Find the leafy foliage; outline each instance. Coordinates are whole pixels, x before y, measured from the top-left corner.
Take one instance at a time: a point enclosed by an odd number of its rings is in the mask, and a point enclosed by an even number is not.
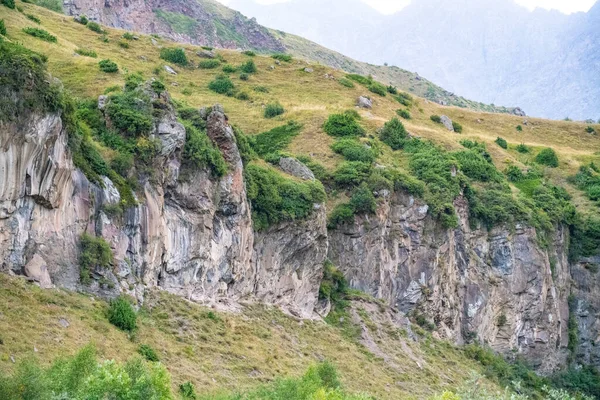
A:
[[[265,106],[264,115],[265,118],[273,118],[277,116],[282,115],[285,111],[284,107],[278,102],[271,102],[273,103],[269,103]]]
[[[0,19],[0,35],[5,36],[7,35],[7,32],[4,19]]]
[[[148,99],[140,93],[130,91],[110,96],[110,100],[106,107],[106,112],[110,118],[115,128],[129,136],[136,137],[146,135],[151,131],[153,122],[152,115],[152,107]]]
[[[506,140],[500,137],[496,137],[498,138],[495,141],[495,143],[499,146],[504,149],[508,149],[508,144]]]
[[[205,60],[201,60],[198,64],[198,68],[203,69],[214,69],[220,66],[221,64],[222,63],[218,60],[214,59],[207,59]]]
[[[91,275],[94,270],[99,269],[106,269],[111,266],[113,259],[113,253],[108,243],[102,237],[93,237],[87,234],[83,234],[80,239],[80,252],[79,256],[80,276],[81,283],[87,284],[91,283]]]
[[[156,352],[150,345],[145,344],[141,344],[138,348],[138,353],[148,361],[153,362],[158,362],[159,360],[158,354]]]
[[[136,329],[137,325],[137,315],[130,302],[124,296],[120,296],[111,301],[107,314],[109,322],[118,328],[124,331],[132,331]]]
[[[209,83],[209,89],[219,94],[225,94],[229,96],[233,95],[233,92],[235,87],[232,81],[225,75],[219,75],[214,80]]]
[[[412,118],[411,115],[409,111],[405,109],[400,109],[396,111],[397,115],[401,117],[402,118],[409,120]]]
[[[98,362],[95,348],[89,345],[82,349],[74,356],[55,360],[50,367],[42,367],[37,360],[28,359],[18,364],[11,376],[0,372],[0,397],[4,400],[88,399],[144,399],[167,400],[172,399],[170,377],[165,367],[156,362],[148,364],[139,359],[133,359],[124,364],[119,364],[113,361]]]
[[[93,21],[89,21],[86,25],[88,28],[94,32],[102,34],[104,31],[101,26],[101,25]]]
[[[368,85],[368,90],[383,97],[385,97],[387,93],[387,88],[383,85],[381,83],[375,82],[373,81],[372,83]]]
[[[348,113],[343,113],[341,114],[334,114],[330,115],[323,125],[323,129],[328,135],[337,137],[358,136],[364,135],[365,131],[358,122],[355,115]]]
[[[160,49],[160,58],[166,61],[182,66],[188,66],[189,62],[184,49],[180,48],[165,48]]]
[[[459,123],[455,121],[453,121],[452,124],[452,126],[455,132],[458,133],[462,133],[463,129],[462,125]]]
[[[183,155],[183,164],[195,168],[210,168],[211,172],[214,177],[223,177],[227,172],[228,166],[221,152],[212,142],[205,132],[201,131],[188,121],[184,121],[184,125],[186,130],[186,140]]]
[[[190,35],[194,35],[195,32],[199,25],[198,21],[186,15],[179,13],[175,12],[171,12],[159,9],[154,9],[153,12],[159,19],[163,21],[173,29],[176,33]]]
[[[97,53],[93,50],[83,48],[79,48],[75,50],[76,53],[80,55],[92,58],[97,58]]]
[[[270,226],[285,221],[291,221],[305,218],[311,214],[316,203],[322,203],[325,199],[325,192],[320,182],[307,181],[300,182],[286,177],[270,168],[249,164],[245,170],[248,198],[252,205],[252,213],[255,230],[265,230]]]
[[[474,180],[482,182],[500,182],[504,179],[502,175],[490,160],[483,157],[478,151],[470,150],[455,152],[454,156],[459,163],[460,170],[468,177]]]
[[[413,99],[411,95],[407,93],[403,92],[400,92],[395,98],[399,103],[407,107],[411,107],[413,103]]]
[[[303,126],[293,121],[291,121],[284,125],[274,128],[269,131],[261,133],[252,138],[250,142],[253,149],[259,156],[263,157],[270,153],[274,153],[284,149],[289,145],[294,137],[298,135]]]
[[[529,147],[522,143],[518,145],[517,144],[516,149],[515,147],[516,151],[523,154],[527,153],[531,152],[530,151]]]
[[[338,78],[338,83],[345,87],[350,88],[354,88],[355,86],[353,82],[350,79],[346,78],[340,78],[339,80]]]
[[[372,78],[370,77],[365,77],[361,75],[357,74],[347,74],[346,77],[348,79],[356,82],[363,85],[368,85],[372,83]]]
[[[240,69],[243,73],[251,74],[257,72],[257,68],[256,65],[253,60],[249,60],[241,64]]]
[[[406,142],[408,135],[404,126],[397,118],[393,118],[393,119],[385,123],[379,134],[381,141],[388,145],[394,150],[398,150],[403,148]]]
[[[237,68],[229,64],[225,64],[222,69],[223,72],[226,73],[235,73],[237,70]]]
[[[280,53],[276,53],[278,54],[273,54],[271,57],[274,59],[285,62],[291,62],[293,58],[292,57],[291,55]]]
[[[553,149],[549,148],[545,148],[538,153],[535,158],[535,162],[544,165],[554,168],[558,167],[559,165],[558,157],[556,153]]]
[[[8,8],[13,9],[15,9],[15,4],[14,0],[2,0],[2,4]]]
[[[98,63],[100,70],[106,73],[114,73],[118,72],[118,67],[116,63],[111,60],[105,59],[106,60],[102,60]]]
[[[370,163],[374,162],[376,155],[373,149],[363,144],[357,140],[350,138],[342,138],[344,139],[337,140],[331,147],[333,151],[337,153],[342,155],[346,160],[351,161],[358,161]]]
[[[441,124],[441,117],[438,115],[431,115],[430,117],[431,121],[432,121],[439,124],[440,122]]]
[[[44,41],[52,43],[56,43],[58,41],[57,40],[56,36],[50,34],[50,33],[43,29],[32,27],[25,27],[27,28],[23,28],[23,32],[29,35],[40,39]]]
[[[343,186],[358,186],[362,182],[366,180],[372,171],[372,164],[356,161],[345,161],[339,165],[333,175],[334,182],[338,185]]]

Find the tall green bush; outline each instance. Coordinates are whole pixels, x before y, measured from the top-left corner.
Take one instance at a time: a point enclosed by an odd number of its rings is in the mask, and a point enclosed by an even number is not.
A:
[[[91,281],[91,275],[94,270],[98,268],[103,269],[108,269],[111,265],[113,261],[113,253],[108,243],[102,237],[93,237],[87,234],[83,234],[80,239],[80,251],[79,255],[80,277],[81,282],[88,285]]]
[[[278,102],[270,102],[272,103],[268,103],[265,107],[264,113],[264,117],[269,119],[283,114],[285,111],[284,107]]]
[[[131,303],[123,296],[120,296],[110,302],[108,313],[108,319],[111,324],[124,331],[134,331],[137,327],[137,315]]]
[[[160,58],[166,61],[182,66],[188,66],[189,62],[184,49],[180,48],[162,48],[160,51]]]
[[[336,137],[361,136],[365,134],[365,130],[358,122],[355,116],[349,113],[343,113],[341,114],[334,114],[330,115],[323,125],[323,129],[328,135]]]
[[[183,155],[183,164],[193,168],[210,168],[211,172],[214,177],[222,177],[228,172],[228,166],[221,152],[212,142],[205,132],[200,131],[188,121],[184,121],[184,125],[186,130],[186,140]]]
[[[535,158],[535,162],[539,164],[545,165],[550,167],[555,168],[559,166],[559,162],[558,157],[556,153],[553,149],[549,148],[545,148],[538,153]]]
[[[231,80],[225,75],[218,75],[214,80],[209,83],[209,89],[219,94],[224,94],[230,96],[234,95],[234,90],[235,86]]]
[[[403,124],[397,118],[393,118],[393,119],[385,123],[379,134],[381,141],[385,143],[389,146],[394,150],[398,150],[403,148],[407,138],[408,134]]]
[[[257,72],[257,68],[256,65],[253,60],[247,60],[247,61],[241,64],[240,69],[243,73],[251,74]]]
[[[336,141],[331,147],[334,152],[342,155],[347,161],[358,161],[370,163],[374,162],[376,155],[373,149],[353,138],[343,138]]]

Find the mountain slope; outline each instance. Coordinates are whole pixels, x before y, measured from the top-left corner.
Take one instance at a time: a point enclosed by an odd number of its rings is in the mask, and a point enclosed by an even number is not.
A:
[[[520,105],[532,115],[555,118],[572,117],[582,119],[600,117],[600,95],[596,81],[600,68],[595,60],[600,52],[595,37],[599,21],[598,11],[567,16],[555,11],[536,10],[531,12],[509,0],[495,1],[462,0],[458,2],[447,2],[439,0],[416,1],[392,16],[366,14],[371,22],[369,29],[359,30],[354,28],[361,23],[351,19],[332,19],[328,10],[343,10],[344,2],[330,0],[321,7],[301,8],[295,1],[271,5],[258,5],[250,0],[236,0],[231,5],[269,27],[286,29],[360,60],[375,63],[387,62],[409,70],[418,71],[429,79],[454,92],[487,103]],[[300,21],[310,20],[321,29],[305,29]],[[351,34],[355,36],[350,40],[342,40]]]
[[[289,52],[296,56],[321,63],[350,72],[375,75],[379,80],[441,104],[453,105],[483,111],[512,113],[515,108],[497,107],[468,100],[447,91],[414,73],[396,67],[378,66],[356,61],[344,55],[335,52],[295,35],[288,35],[281,31],[271,31],[256,23],[255,19],[249,19],[213,0],[191,1],[187,0],[165,1],[160,0],[106,3],[100,0],[75,0],[64,4],[65,13],[75,16],[82,15],[106,25],[146,33],[154,33],[175,41],[207,46],[234,49],[238,48],[255,50],[266,53]],[[337,17],[340,22],[348,20],[353,15],[371,15],[376,22],[376,14],[357,0],[353,0],[351,8],[347,3],[340,9],[345,11]],[[365,41],[365,35],[375,29],[362,19],[363,23],[345,37],[333,32],[328,32],[331,36],[350,43]],[[316,1],[309,7],[305,7],[303,3],[296,6],[299,15],[309,9],[319,13],[324,10],[319,6],[320,2]],[[305,21],[310,21],[313,16],[307,14]]]

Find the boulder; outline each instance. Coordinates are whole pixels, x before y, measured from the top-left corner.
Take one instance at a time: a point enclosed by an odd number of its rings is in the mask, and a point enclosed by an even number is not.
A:
[[[98,109],[102,111],[105,109],[107,101],[108,101],[108,96],[106,95],[100,95],[98,98]]]
[[[372,100],[369,98],[365,96],[360,96],[357,101],[357,106],[361,108],[372,109]]]
[[[441,118],[441,122],[444,126],[444,127],[450,131],[454,131],[453,123],[451,119],[447,116],[446,115],[442,115]]]
[[[167,65],[165,65],[164,68],[166,72],[173,75],[177,75],[177,72],[171,67]]]
[[[305,69],[304,67],[304,72],[311,73],[315,71],[311,68],[307,67]]]
[[[526,115],[526,114],[520,107],[516,107],[513,111],[513,114],[517,116],[525,117]]]
[[[35,254],[31,260],[25,265],[24,271],[26,276],[34,281],[38,283],[41,288],[50,288],[53,286],[51,280],[45,260],[39,255]]]
[[[280,168],[285,172],[293,176],[306,180],[315,180],[315,177],[312,171],[304,164],[295,158],[291,157],[282,157],[279,162]]]
[[[216,58],[216,54],[212,51],[206,50],[201,50],[196,53],[196,54],[198,57],[208,59],[214,59]]]

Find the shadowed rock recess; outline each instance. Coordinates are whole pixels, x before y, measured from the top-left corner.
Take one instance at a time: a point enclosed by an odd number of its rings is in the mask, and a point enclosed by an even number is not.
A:
[[[573,302],[581,337],[577,356],[598,366],[600,354],[595,346],[600,328],[596,313],[600,308],[595,291],[598,285],[581,264],[570,265],[567,259],[568,230],[559,228],[549,251],[539,246],[534,228],[520,225],[489,229],[471,227],[467,201],[460,196],[454,203],[459,219],[458,228],[446,229],[428,213],[428,205],[403,192],[388,194],[373,216],[357,215],[352,222],[328,231],[325,204],[315,204],[309,216],[301,220],[282,222],[255,232],[244,177],[244,168],[233,130],[221,106],[196,111],[198,118],[205,121],[207,135],[224,156],[228,171],[216,178],[208,168],[189,168],[182,163],[187,130],[177,119],[168,93],[146,92],[153,102],[162,102],[162,112],[153,119],[149,137],[156,140],[159,148],[151,179],[140,180],[135,206],[126,207],[121,215],[109,212],[110,208],[123,202],[115,184],[107,176],[93,184],[74,164],[68,144],[68,133],[59,112],[34,111],[17,121],[0,121],[0,247],[1,271],[25,275],[44,287],[57,286],[89,292],[110,298],[124,292],[143,302],[145,289],[157,287],[200,303],[234,310],[243,302],[257,301],[276,305],[301,318],[314,318],[325,259],[330,259],[345,275],[351,286],[381,299],[405,314],[420,315],[436,325],[436,334],[459,344],[477,339],[506,354],[521,354],[543,372],[551,372],[567,362],[569,302]],[[79,260],[81,234],[104,238],[114,253],[113,267],[91,270],[91,284],[81,284]],[[289,173],[299,170],[298,178],[306,178],[304,168],[284,168]],[[103,110],[111,105],[103,95],[99,103]]]

